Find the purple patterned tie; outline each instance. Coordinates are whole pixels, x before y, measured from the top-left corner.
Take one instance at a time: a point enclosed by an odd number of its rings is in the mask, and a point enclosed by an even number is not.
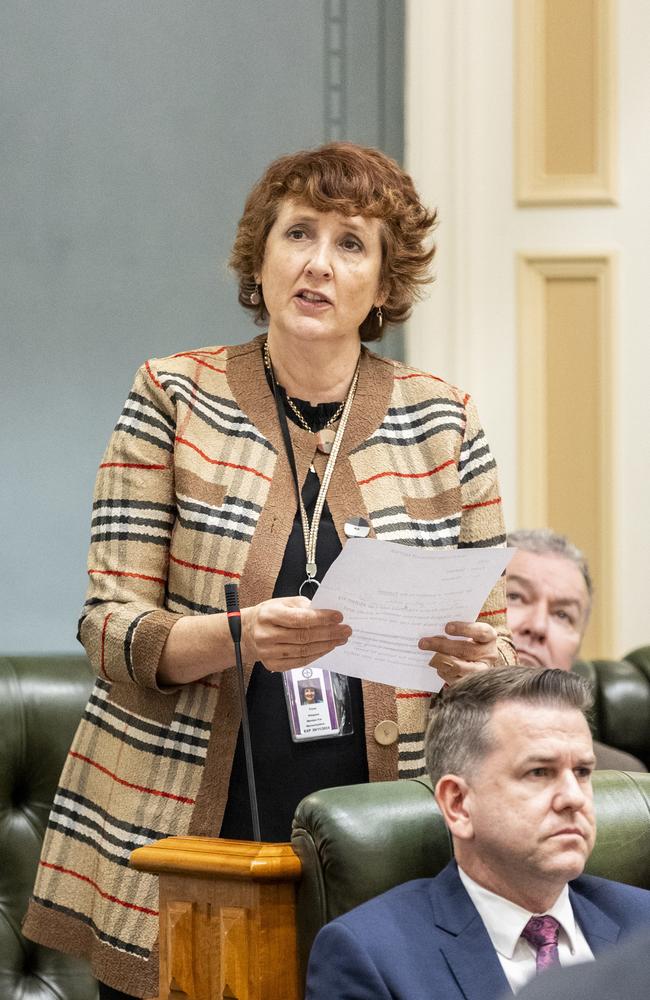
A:
[[[547,969],[560,964],[557,944],[560,926],[557,920],[549,915],[531,917],[522,932],[522,937],[536,948],[536,970],[537,974]]]

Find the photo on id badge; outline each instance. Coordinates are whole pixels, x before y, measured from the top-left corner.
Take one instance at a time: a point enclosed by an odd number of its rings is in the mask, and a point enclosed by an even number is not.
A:
[[[293,741],[325,738],[342,734],[330,671],[308,666],[289,671],[284,674],[285,692]]]

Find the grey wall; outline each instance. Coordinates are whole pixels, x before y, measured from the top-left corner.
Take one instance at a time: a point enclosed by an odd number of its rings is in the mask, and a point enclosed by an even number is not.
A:
[[[96,467],[138,366],[144,359],[195,346],[246,340],[255,330],[236,303],[235,285],[224,267],[245,193],[275,155],[337,137],[380,146],[399,159],[402,153],[403,3],[391,0],[133,0],[3,0],[0,9],[0,308],[2,437],[0,443],[0,652],[74,651],[76,620],[84,595],[90,505]],[[386,349],[399,354],[399,337],[392,337]]]

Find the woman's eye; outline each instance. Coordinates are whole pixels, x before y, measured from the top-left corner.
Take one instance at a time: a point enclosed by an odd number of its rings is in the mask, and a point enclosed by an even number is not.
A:
[[[293,228],[288,231],[288,235],[289,239],[294,240],[298,240],[302,239],[305,235],[305,231],[300,228]]]
[[[363,249],[362,245],[359,240],[352,237],[347,237],[341,242],[345,249],[352,250],[359,250]]]

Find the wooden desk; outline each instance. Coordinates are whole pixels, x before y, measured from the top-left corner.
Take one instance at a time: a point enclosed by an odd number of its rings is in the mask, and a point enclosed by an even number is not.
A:
[[[166,839],[132,852],[131,866],[160,875],[160,1000],[300,1000],[295,921],[295,883],[301,875],[301,864],[289,844],[273,844],[194,837]]]

